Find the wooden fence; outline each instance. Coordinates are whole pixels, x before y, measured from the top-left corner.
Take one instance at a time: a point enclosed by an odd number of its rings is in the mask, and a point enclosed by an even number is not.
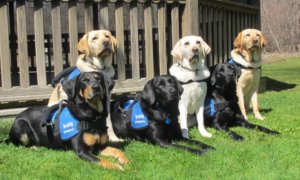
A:
[[[120,43],[114,58],[114,65],[116,72],[116,85],[113,91],[115,94],[139,91],[148,80],[156,75],[168,73],[168,68],[173,62],[170,53],[172,47],[181,36],[192,34],[202,36],[212,48],[212,52],[208,58],[208,65],[225,61],[228,57],[233,44],[234,38],[241,29],[253,27],[260,28],[260,9],[258,5],[249,5],[228,0],[115,0],[80,0],[76,1],[68,0],[0,0],[0,61],[1,65],[0,70],[0,108],[7,107],[25,102],[40,101],[48,99],[53,89],[50,85],[51,79],[64,68],[75,64],[78,54],[76,47],[78,40],[84,33],[94,29],[109,29],[116,37]]]

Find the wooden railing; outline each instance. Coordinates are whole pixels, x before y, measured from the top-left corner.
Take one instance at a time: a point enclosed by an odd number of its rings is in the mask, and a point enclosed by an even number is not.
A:
[[[247,27],[259,27],[259,7],[251,6],[233,2],[228,0],[107,0],[95,0],[91,1],[85,0],[76,1],[68,0],[8,0],[0,0],[0,7],[0,60],[1,64],[0,71],[1,80],[0,85],[0,108],[7,106],[13,102],[38,101],[48,99],[53,88],[49,85],[53,77],[63,69],[76,63],[78,53],[76,46],[79,39],[84,33],[94,29],[108,29],[115,35],[120,43],[114,58],[114,65],[116,72],[116,85],[113,91],[115,94],[140,91],[146,81],[156,75],[168,73],[168,68],[173,62],[170,52],[173,46],[181,36],[192,34],[203,36],[213,50],[208,59],[208,65],[224,61],[229,56],[229,52],[232,47],[233,39],[240,30]]]

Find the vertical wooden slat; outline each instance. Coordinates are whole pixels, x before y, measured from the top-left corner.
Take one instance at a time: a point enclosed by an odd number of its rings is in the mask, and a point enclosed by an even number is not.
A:
[[[237,19],[236,20],[237,34],[241,31],[242,27],[241,29],[241,13],[239,12],[237,12],[236,17]]]
[[[2,87],[6,89],[11,88],[11,79],[10,62],[11,60],[9,46],[9,33],[8,26],[9,28],[8,19],[8,5],[7,1],[1,1],[0,4],[0,8],[1,26],[2,26],[0,29],[0,53],[1,69],[1,73]]]
[[[53,43],[53,51],[54,67],[54,71],[55,75],[62,71],[63,67],[62,47],[62,39],[61,26],[61,22],[60,1],[58,0],[51,3],[51,13],[52,25]]]
[[[100,29],[110,30],[109,29],[109,15],[108,6],[108,2],[104,2],[106,1],[102,2],[101,2],[100,6],[99,19],[98,17],[99,21]]]
[[[116,19],[116,38],[118,39],[119,43],[116,54],[117,59],[118,75],[118,81],[124,81],[126,80],[125,63],[125,57],[124,52],[125,54],[124,41],[124,25],[123,18],[124,14],[123,9],[123,2],[117,2],[116,7],[115,13]]]
[[[223,11],[223,29],[224,27],[223,32],[223,62],[227,62],[226,61],[228,57],[228,43],[229,39],[228,26],[229,25],[228,20],[228,11],[229,10],[225,9]]]
[[[20,73],[20,86],[24,88],[29,87],[29,76],[28,57],[27,37],[26,21],[25,0],[21,0],[16,2],[16,8],[17,22],[17,26],[18,46],[18,58]]]
[[[167,65],[166,46],[166,6],[164,2],[162,2],[159,4],[158,11],[158,30],[159,54],[159,62],[160,74],[166,74],[167,72]]]
[[[180,33],[179,16],[179,5],[177,3],[173,3],[172,5],[171,14],[171,20],[172,36],[172,48],[180,38]],[[174,57],[173,59],[173,63],[176,63],[176,59]]]
[[[223,62],[223,33],[224,29],[223,20],[224,20],[223,15],[223,9],[219,9],[218,12],[218,21],[219,19],[218,24],[218,58],[217,62],[219,63]]]
[[[84,3],[84,7],[85,23],[85,32],[88,32],[94,29],[93,22],[93,3],[91,1],[87,1]]]
[[[43,14],[43,1],[35,1],[34,4],[34,19],[35,47],[36,56],[35,61],[36,59],[37,74],[38,86],[42,87],[46,86],[46,69],[45,64],[46,66],[45,60],[45,56],[44,37],[44,33]]]
[[[230,53],[233,46],[233,39],[234,37],[232,35],[232,11],[228,10],[228,41],[227,50],[229,54],[228,53],[228,57],[230,57]]]
[[[202,36],[205,42],[206,41],[208,44],[208,35],[207,30],[208,26],[207,28],[208,22],[207,24],[208,13],[207,6],[202,4],[201,7],[202,5],[202,16],[201,14],[202,20]],[[211,46],[210,43],[209,46]]]
[[[132,78],[136,80],[138,80],[140,77],[140,69],[139,64],[140,66],[139,59],[139,54],[138,29],[138,15],[137,2],[132,2],[130,5],[130,40],[131,54],[132,72]]]
[[[146,67],[146,78],[149,79],[153,78],[154,76],[154,65],[153,60],[154,62],[153,53],[153,41],[152,22],[152,9],[151,4],[150,2],[145,4],[144,13],[144,17],[145,35],[145,49]]]
[[[213,34],[212,36],[213,32],[213,7],[209,7],[208,10],[208,15],[207,13],[208,19],[208,44],[213,48],[212,45],[213,47]],[[208,65],[211,66],[213,63],[213,53],[211,52],[208,56],[209,61]],[[213,51],[213,49],[211,50]]]
[[[199,15],[198,8],[198,0],[188,0],[190,1],[186,1],[184,12],[184,16],[183,22],[184,26],[182,26],[183,28],[183,35],[199,35],[199,20],[198,13]]]
[[[219,19],[218,14],[218,9],[219,8],[215,7],[213,9],[213,49],[212,47],[213,53],[213,65],[217,64],[218,58],[218,23]]]
[[[232,36],[233,40],[232,45],[234,41],[234,40],[236,37],[238,33],[237,34],[237,29],[236,14],[237,14],[234,10],[232,13]]]
[[[78,42],[78,31],[77,26],[78,28],[77,21],[77,12],[76,1],[69,1],[68,4],[68,10],[69,28],[69,50],[70,48],[69,63],[72,65],[70,66],[74,66],[76,63],[78,55],[78,51],[76,47],[76,46]]]

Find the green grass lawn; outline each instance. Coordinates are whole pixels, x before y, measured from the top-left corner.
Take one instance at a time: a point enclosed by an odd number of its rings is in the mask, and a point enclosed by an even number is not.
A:
[[[234,128],[235,131],[245,137],[244,142],[237,142],[233,141],[225,134],[210,128],[207,130],[213,133],[213,137],[209,139],[201,137],[195,127],[191,131],[191,136],[215,147],[217,150],[209,152],[202,156],[198,156],[173,149],[163,149],[159,147],[139,142],[131,142],[123,148],[131,163],[125,167],[125,171],[106,170],[96,165],[84,161],[80,159],[71,151],[59,151],[49,150],[45,148],[31,149],[12,145],[0,144],[0,179],[111,179],[227,179],[300,179],[300,173],[300,86],[300,58],[291,58],[284,61],[264,65],[262,70],[263,75],[271,79],[290,84],[297,85],[291,89],[285,89],[286,85],[271,87],[278,84],[269,85],[269,89],[275,89],[278,91],[266,91],[260,95],[260,106],[262,110],[262,114],[266,117],[265,121],[254,120],[253,114],[250,114],[250,121],[270,128],[280,132],[280,136],[270,136],[257,131],[240,128]],[[12,121],[3,119],[0,123],[0,139],[6,138],[11,122]]]

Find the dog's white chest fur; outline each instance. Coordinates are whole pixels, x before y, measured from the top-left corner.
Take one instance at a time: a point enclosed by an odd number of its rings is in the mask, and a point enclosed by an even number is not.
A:
[[[208,69],[205,65],[203,66],[199,66],[197,71],[195,70],[188,70],[181,67],[182,66],[178,64],[174,64],[170,67],[169,71],[171,75],[175,76],[178,81],[183,82],[187,82],[190,80],[194,81],[206,79],[210,76],[210,73]]]
[[[206,82],[194,82],[182,86],[184,90],[182,96],[181,94],[181,99],[179,103],[184,105],[187,109],[187,113],[190,114],[195,114],[196,112],[199,108],[202,103],[200,102],[203,101],[206,95],[207,87],[207,86]]]

